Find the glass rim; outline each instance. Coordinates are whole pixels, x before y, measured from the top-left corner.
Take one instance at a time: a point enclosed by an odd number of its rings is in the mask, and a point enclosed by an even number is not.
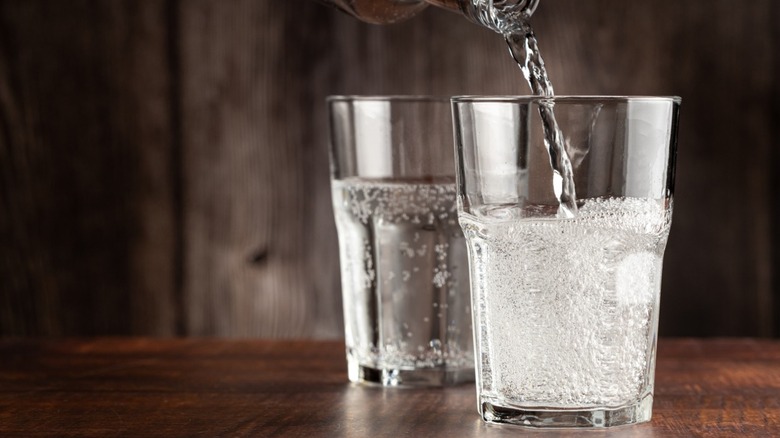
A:
[[[449,96],[425,95],[331,95],[326,97],[326,102],[330,103],[333,102],[411,102],[409,103],[419,102],[450,103],[452,98]]]
[[[451,103],[522,103],[543,102],[580,103],[617,102],[672,102],[677,104],[681,103],[682,98],[678,96],[659,96],[639,95],[635,96],[623,95],[558,95],[554,96],[522,95],[515,96],[509,95],[481,96],[480,95],[458,95],[451,98]]]

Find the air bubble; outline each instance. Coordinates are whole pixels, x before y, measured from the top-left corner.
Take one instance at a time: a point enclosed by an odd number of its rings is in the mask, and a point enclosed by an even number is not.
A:
[[[491,390],[517,403],[545,402],[563,406],[619,406],[642,396],[648,388],[645,373],[650,360],[656,299],[659,292],[661,253],[668,235],[668,214],[662,203],[654,200],[622,198],[584,202],[576,219],[563,221],[519,218],[507,213],[503,221],[499,211],[491,211],[489,216],[463,217],[464,228],[473,240],[473,263],[480,280],[474,291],[479,318],[502,330],[477,331],[487,349],[482,379],[491,382]]]
[[[379,299],[388,306],[383,307],[381,318],[409,317],[407,300],[418,295],[417,290],[428,287],[434,280],[443,287],[450,287],[453,282],[449,266],[467,266],[465,240],[457,222],[455,181],[448,179],[439,183],[410,184],[405,182],[369,181],[356,178],[333,182],[334,208],[339,235],[354,235],[354,241],[340,242],[342,270],[345,292],[345,305],[355,310],[348,315],[344,323],[355,333],[363,333],[359,327],[366,323],[376,327],[389,327],[393,320],[373,321],[360,321],[351,314],[367,315],[367,303],[361,300],[368,294],[380,294]],[[473,350],[470,336],[461,336],[447,340],[448,350],[455,352],[443,362],[444,354],[433,354],[426,343],[419,345],[416,340],[437,327],[434,308],[431,316],[423,314],[405,324],[398,320],[395,331],[387,330],[380,344],[372,347],[358,335],[353,345],[348,345],[348,354],[362,363],[381,364],[398,368],[447,366],[470,368],[473,364]],[[434,252],[434,245],[448,243],[454,248],[459,245],[458,251],[443,250],[439,245],[439,253]]]

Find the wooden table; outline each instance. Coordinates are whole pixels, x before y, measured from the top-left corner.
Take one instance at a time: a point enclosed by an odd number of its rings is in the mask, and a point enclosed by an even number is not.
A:
[[[652,423],[603,431],[538,431],[519,427],[486,425],[477,417],[473,384],[447,389],[388,389],[358,386],[347,383],[342,342],[236,340],[201,340],[102,339],[94,340],[0,340],[0,437],[74,436],[196,436],[415,437],[524,436],[529,434],[551,436],[588,434],[592,436],[780,436],[780,342],[751,340],[660,340],[654,414]]]

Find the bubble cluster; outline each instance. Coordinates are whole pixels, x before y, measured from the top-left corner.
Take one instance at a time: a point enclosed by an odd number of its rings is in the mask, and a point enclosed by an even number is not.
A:
[[[483,394],[511,405],[561,407],[618,406],[638,400],[652,385],[647,372],[651,364],[661,278],[662,257],[670,224],[670,214],[660,201],[623,198],[584,201],[576,219],[562,220],[519,217],[515,212],[474,216],[463,214],[460,219],[468,238],[475,269],[473,283],[481,327],[478,333],[481,352]]]
[[[457,220],[455,184],[452,178],[427,182],[416,181],[398,182],[350,179],[333,182],[333,200],[339,239],[348,353],[362,364],[379,368],[398,368],[405,369],[431,367],[472,368],[473,363],[467,252],[464,237]]]

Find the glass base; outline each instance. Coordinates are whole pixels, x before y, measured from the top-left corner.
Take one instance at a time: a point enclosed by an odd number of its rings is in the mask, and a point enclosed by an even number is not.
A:
[[[447,386],[470,382],[474,382],[475,375],[473,368],[459,369],[433,368],[403,369],[382,369],[359,364],[355,361],[348,360],[349,381],[365,384],[387,386]]]
[[[525,408],[499,406],[481,398],[481,414],[484,421],[491,423],[509,424],[540,428],[601,428],[635,424],[650,421],[652,414],[652,406],[653,398],[652,394],[648,394],[636,404],[617,408],[569,409]]]

